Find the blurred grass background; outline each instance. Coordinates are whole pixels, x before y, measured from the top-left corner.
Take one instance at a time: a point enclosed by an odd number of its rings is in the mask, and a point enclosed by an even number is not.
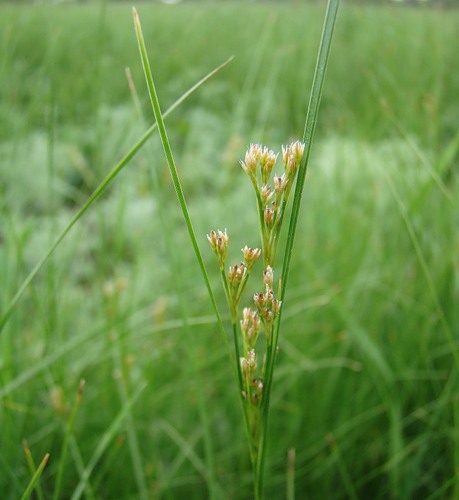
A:
[[[285,311],[273,396],[267,498],[285,498],[289,449],[295,448],[295,483],[297,498],[372,498],[376,499],[453,498],[459,496],[458,309],[458,248],[459,70],[457,64],[458,11],[353,5],[344,3],[339,14],[307,183]],[[65,430],[80,378],[87,380],[64,470],[61,498],[71,498],[80,486],[87,498],[218,498],[250,499],[251,477],[239,403],[233,377],[179,213],[158,138],[154,137],[62,244],[19,305],[0,337],[0,488],[5,498],[19,498],[31,478],[20,442],[26,438],[36,462],[51,454],[41,485],[46,499],[54,489]],[[102,3],[83,5],[0,5],[0,308],[4,309],[19,285],[72,215],[152,121],[132,26],[131,5]],[[243,245],[257,245],[256,214],[250,186],[237,163],[249,142],[262,142],[274,149],[301,136],[324,12],[324,4],[187,4],[171,6],[141,3],[138,7],[163,110],[204,74],[234,54],[236,59],[168,117],[169,131],[191,213],[223,309],[217,266],[204,236],[210,229],[227,228],[231,237],[230,260],[236,260]],[[131,95],[124,68],[129,67],[140,99],[141,114]],[[128,411],[128,400],[145,381],[147,386]],[[112,428],[121,411],[125,418]],[[85,466],[95,464],[87,478]]]

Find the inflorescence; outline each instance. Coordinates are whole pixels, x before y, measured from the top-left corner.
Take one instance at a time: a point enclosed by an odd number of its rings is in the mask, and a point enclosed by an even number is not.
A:
[[[226,231],[211,231],[207,238],[217,258],[233,327],[236,354],[238,358],[237,371],[250,434],[253,442],[252,459],[256,453],[256,437],[259,430],[260,409],[262,405],[267,356],[274,353],[277,347],[273,345],[273,334],[282,304],[278,297],[280,293],[280,279],[276,295],[274,288],[274,264],[281,229],[289,197],[296,178],[303,155],[305,146],[302,142],[297,141],[282,147],[282,158],[284,169],[282,175],[274,174],[271,186],[270,180],[278,155],[264,146],[257,144],[251,144],[240,164],[250,179],[255,191],[261,239],[261,248],[242,247],[243,258],[241,262],[230,266],[226,272],[225,267],[228,254],[229,237]],[[249,277],[260,255],[263,260],[263,290],[253,295],[253,307],[244,307],[239,323],[240,336],[237,333],[240,300]],[[261,330],[264,334],[265,344],[263,360],[259,362],[257,343]]]

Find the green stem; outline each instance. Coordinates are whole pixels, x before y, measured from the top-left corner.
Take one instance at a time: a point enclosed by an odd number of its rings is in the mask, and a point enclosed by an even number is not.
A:
[[[237,337],[237,325],[234,321],[232,324],[233,335],[235,354],[236,359],[237,373],[239,382],[240,394],[242,397],[243,383],[240,361],[240,356],[239,343]],[[245,406],[244,402],[243,400],[243,405]]]

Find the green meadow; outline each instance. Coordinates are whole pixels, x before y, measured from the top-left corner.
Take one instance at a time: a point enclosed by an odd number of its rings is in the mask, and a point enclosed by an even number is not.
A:
[[[343,2],[339,11],[306,181],[286,294],[272,393],[265,483],[267,499],[459,499],[459,68],[457,54],[459,11],[395,6],[361,6]],[[50,455],[31,499],[252,499],[252,477],[240,401],[233,372],[182,218],[158,134],[154,133],[65,237],[19,299],[0,333],[0,489],[2,500],[26,498],[28,484],[46,453]],[[103,179],[154,122],[134,32],[131,3],[0,5],[0,316],[5,313],[24,280]],[[189,3],[170,5],[137,3],[161,106],[165,110],[206,74],[234,55],[233,59],[178,106],[165,120],[198,242],[224,319],[229,321],[217,263],[205,236],[213,229],[228,229],[231,261],[239,260],[241,247],[259,245],[255,197],[239,163],[250,143],[262,143],[275,150],[302,136],[325,9],[325,3]],[[242,300],[248,304],[258,288],[250,282]]]

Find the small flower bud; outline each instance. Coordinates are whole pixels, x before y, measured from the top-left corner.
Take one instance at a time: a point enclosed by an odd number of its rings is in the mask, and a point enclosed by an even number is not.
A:
[[[291,144],[291,149],[296,163],[299,165],[302,159],[304,153],[305,145],[304,143],[299,141],[295,141],[295,142]]]
[[[259,334],[261,322],[259,317],[257,313],[250,308],[244,308],[243,313],[243,318],[240,322],[241,331],[249,349],[253,349]]]
[[[263,185],[260,191],[260,195],[263,206],[266,206],[269,202],[273,196],[273,192],[270,187],[266,184],[264,185]]]
[[[251,144],[245,155],[244,160],[240,162],[242,167],[246,173],[251,176],[255,176],[257,164],[261,153],[261,146],[257,144]]]
[[[283,161],[287,178],[289,179],[293,178],[301,162],[305,147],[305,144],[299,141],[297,141],[287,146],[288,147],[282,146],[282,151]]]
[[[246,269],[244,263],[240,262],[242,263],[238,264],[229,267],[227,276],[229,284],[233,287],[237,287],[241,282],[244,276],[245,270]]]
[[[273,299],[271,308],[274,315],[275,316],[277,316],[279,314],[282,302],[283,301],[278,301],[277,299]]]
[[[264,295],[265,299],[265,303],[269,308],[272,304],[273,299],[274,301],[274,293],[267,285],[266,288],[266,292]]]
[[[253,299],[258,311],[262,310],[264,307],[266,303],[264,294],[261,292],[254,294]]]
[[[253,348],[248,352],[247,357],[247,361],[249,368],[253,374],[257,367],[256,357],[256,354]]]
[[[272,323],[274,319],[274,315],[272,311],[270,309],[266,308],[262,313],[262,317],[265,324],[270,324]]]
[[[273,226],[274,222],[274,211],[272,208],[268,207],[266,207],[264,213],[264,220],[268,228],[270,228]]]
[[[261,250],[257,248],[252,248],[245,246],[242,250],[243,253],[245,266],[247,267],[247,272],[250,273],[255,263],[258,259],[261,254]]]
[[[285,174],[281,175],[283,176],[274,176],[273,182],[274,184],[274,188],[277,196],[282,193],[285,187],[286,181]]]
[[[273,152],[266,147],[264,147],[261,155],[260,156],[260,163],[262,178],[262,183],[265,184],[268,182],[270,176],[278,155]]]
[[[223,232],[219,230],[216,232],[212,230],[207,236],[209,242],[212,249],[218,258],[220,269],[223,269],[227,257],[229,241],[229,238],[226,232],[226,230]]]
[[[267,287],[272,288],[273,283],[273,279],[274,275],[273,276],[273,271],[272,267],[268,265],[265,270],[263,276],[263,282],[266,288]]]

